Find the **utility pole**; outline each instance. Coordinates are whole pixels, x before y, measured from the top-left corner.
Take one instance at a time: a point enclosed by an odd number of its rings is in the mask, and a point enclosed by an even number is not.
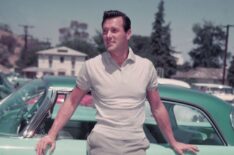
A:
[[[226,60],[228,49],[228,44],[229,30],[230,27],[234,27],[234,25],[229,25],[229,24],[223,27],[226,27],[226,32],[225,47],[224,55],[223,68],[223,73],[222,84],[224,85],[225,84],[226,72]]]
[[[25,67],[28,51],[28,34],[29,36],[28,31],[29,28],[33,28],[35,26],[27,25],[18,25],[23,28],[24,32],[24,43],[25,41],[24,46],[24,50],[22,50],[20,54],[19,65],[18,63],[19,69],[21,69]]]
[[[34,28],[34,26],[30,25],[20,25],[18,26],[23,27],[24,31],[24,42],[25,40],[24,50],[27,51],[28,45],[28,29],[30,28]]]
[[[46,42],[45,40],[45,48],[50,48],[51,46],[50,39],[51,41],[51,39],[47,37],[46,39],[45,37]]]

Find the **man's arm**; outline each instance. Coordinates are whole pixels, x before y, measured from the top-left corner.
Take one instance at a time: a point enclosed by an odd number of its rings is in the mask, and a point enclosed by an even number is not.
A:
[[[37,151],[37,155],[41,155],[45,154],[46,149],[49,144],[51,146],[50,151],[53,151],[55,148],[55,141],[58,133],[63,127],[70,118],[72,115],[74,111],[75,111],[81,100],[87,92],[88,91],[81,90],[80,88],[76,87],[75,87],[69,96],[65,101],[63,105],[61,106],[57,115],[51,128],[48,133],[48,135],[44,137],[38,142],[36,150]]]
[[[64,103],[59,110],[57,115],[51,128],[48,134],[51,138],[56,139],[56,137],[58,133],[70,118],[80,102],[83,97],[87,92],[80,89],[81,88],[75,87],[67,99],[66,99]]]
[[[157,122],[161,131],[171,146],[179,155],[183,155],[183,152],[186,151],[190,151],[195,153],[199,150],[198,149],[196,146],[188,144],[178,143],[174,137],[171,126],[168,113],[163,103],[161,102],[159,94],[157,89],[153,89],[151,90],[147,90],[147,97],[149,101],[151,108],[151,109],[153,116]]]

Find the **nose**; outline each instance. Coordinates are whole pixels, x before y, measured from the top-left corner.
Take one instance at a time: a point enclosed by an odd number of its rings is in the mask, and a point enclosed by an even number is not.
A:
[[[108,39],[109,38],[111,37],[111,31],[107,31],[106,35]]]

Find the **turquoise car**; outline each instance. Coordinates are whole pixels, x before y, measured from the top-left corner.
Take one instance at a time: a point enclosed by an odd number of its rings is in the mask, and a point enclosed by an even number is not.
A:
[[[47,76],[40,79],[32,80],[22,87],[5,98],[0,103],[0,155],[30,155],[35,154],[35,147],[39,139],[48,132],[52,124],[58,110],[60,106],[76,84],[75,77],[65,77]],[[200,151],[196,155],[218,155],[222,153],[222,155],[234,155],[234,107],[227,103],[213,96],[197,91],[189,89],[166,85],[159,85],[159,90],[161,98],[167,109],[169,114],[174,134],[177,140],[183,142],[197,145]],[[96,122],[95,117],[96,111],[93,105],[88,105],[84,104],[79,106],[70,120],[60,132],[57,138],[56,148],[52,155],[62,155],[66,154],[73,155],[86,155],[86,139]],[[146,114],[146,119],[144,125],[144,130],[150,142],[150,147],[147,151],[147,155],[175,155],[175,152],[171,149],[163,136],[154,120],[146,102],[145,110]],[[188,152],[184,154],[192,154]]]

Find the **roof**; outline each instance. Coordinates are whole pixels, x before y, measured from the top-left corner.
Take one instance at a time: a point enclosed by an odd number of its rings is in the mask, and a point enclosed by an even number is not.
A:
[[[39,51],[36,53],[39,55],[61,55],[66,56],[64,55],[71,56],[77,56],[86,57],[87,55],[85,53],[78,51],[72,49],[64,46],[60,47],[58,47],[50,49]]]

